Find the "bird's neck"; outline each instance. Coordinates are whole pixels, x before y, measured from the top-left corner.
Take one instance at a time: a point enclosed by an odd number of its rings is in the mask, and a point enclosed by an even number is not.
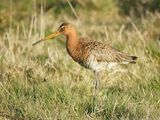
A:
[[[67,35],[66,34],[67,40],[67,47],[70,48],[75,47],[77,45],[78,41],[77,33],[74,31],[72,32]]]
[[[79,42],[76,32],[72,32],[74,33],[69,34],[65,37],[67,37],[66,45],[67,51],[72,58],[76,61],[77,61],[77,59],[78,55],[77,57],[79,49],[77,48],[79,48],[78,45],[79,43],[77,42]]]

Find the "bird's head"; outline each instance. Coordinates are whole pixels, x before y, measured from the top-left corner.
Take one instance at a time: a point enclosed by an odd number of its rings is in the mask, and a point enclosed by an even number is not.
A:
[[[32,44],[33,45],[35,45],[43,41],[50,40],[48,39],[55,38],[57,36],[61,35],[65,35],[66,36],[73,33],[74,31],[75,33],[75,30],[72,24],[68,23],[62,23],[58,29],[58,30],[47,36],[39,40]]]
[[[72,24],[68,23],[62,23],[58,29],[58,32],[63,35],[67,35],[66,36],[75,31],[75,30]]]

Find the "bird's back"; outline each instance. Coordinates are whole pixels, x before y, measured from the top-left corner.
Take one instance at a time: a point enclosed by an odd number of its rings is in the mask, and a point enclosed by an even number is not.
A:
[[[80,38],[76,47],[74,49],[72,53],[72,50],[70,54],[73,59],[80,64],[85,67],[88,68],[95,70],[97,69],[99,70],[104,69],[110,66],[111,65],[121,63],[135,63],[137,58],[136,56],[131,56],[125,53],[121,52],[118,50],[112,47],[107,44],[104,44],[100,42],[94,41],[88,38]]]

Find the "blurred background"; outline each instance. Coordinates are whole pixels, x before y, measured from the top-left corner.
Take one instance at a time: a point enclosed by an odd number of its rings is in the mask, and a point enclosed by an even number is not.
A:
[[[55,119],[59,120],[70,119],[88,120],[95,119],[99,120],[103,119],[108,120],[112,119],[116,120],[146,120],[144,119],[156,120],[160,119],[160,33],[160,0],[1,0],[0,5],[0,119],[27,120],[47,119],[51,120]],[[90,37],[94,40],[109,44],[114,47],[129,54],[138,56],[137,64],[134,65],[122,66],[116,71],[107,72],[103,70],[101,77],[99,93],[97,97],[97,105],[95,113],[92,110],[93,106],[92,101],[93,77],[93,73],[81,67],[70,58],[66,51],[64,37],[59,37],[33,47],[31,43],[56,30],[62,22],[69,22],[75,25],[80,36],[86,36]]]
[[[129,20],[126,18],[131,18],[134,22],[139,23],[143,23],[142,19],[154,19],[150,17],[156,16],[155,20],[151,23],[157,27],[155,28],[159,27],[160,22],[159,24],[158,14],[160,10],[160,1],[158,0],[133,0],[135,1],[127,0],[84,0],[86,1],[78,0],[69,0],[71,1],[63,0],[58,0],[60,1],[52,0],[31,0],[33,1],[23,0],[19,1],[19,0],[12,0],[7,1],[3,0],[2,1],[0,5],[0,23],[1,21],[0,28],[0,32],[3,33],[8,28],[12,25],[14,27],[21,22],[23,22],[27,25],[29,25],[31,20],[36,18],[40,16],[40,14],[42,15],[44,23],[47,28],[47,30],[51,28],[50,24],[54,24],[54,23],[59,21],[60,24],[63,21],[67,21],[67,19],[71,20],[75,22],[81,22],[80,24],[84,25],[86,23],[96,25],[94,24],[103,25],[110,25],[115,23],[126,24],[129,26]],[[38,22],[42,19],[38,18]],[[156,30],[154,31],[157,35]]]

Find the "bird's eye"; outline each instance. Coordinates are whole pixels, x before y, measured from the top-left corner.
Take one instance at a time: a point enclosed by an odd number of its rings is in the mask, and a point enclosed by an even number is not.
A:
[[[63,27],[65,26],[61,27],[61,31],[64,31],[65,27]]]

